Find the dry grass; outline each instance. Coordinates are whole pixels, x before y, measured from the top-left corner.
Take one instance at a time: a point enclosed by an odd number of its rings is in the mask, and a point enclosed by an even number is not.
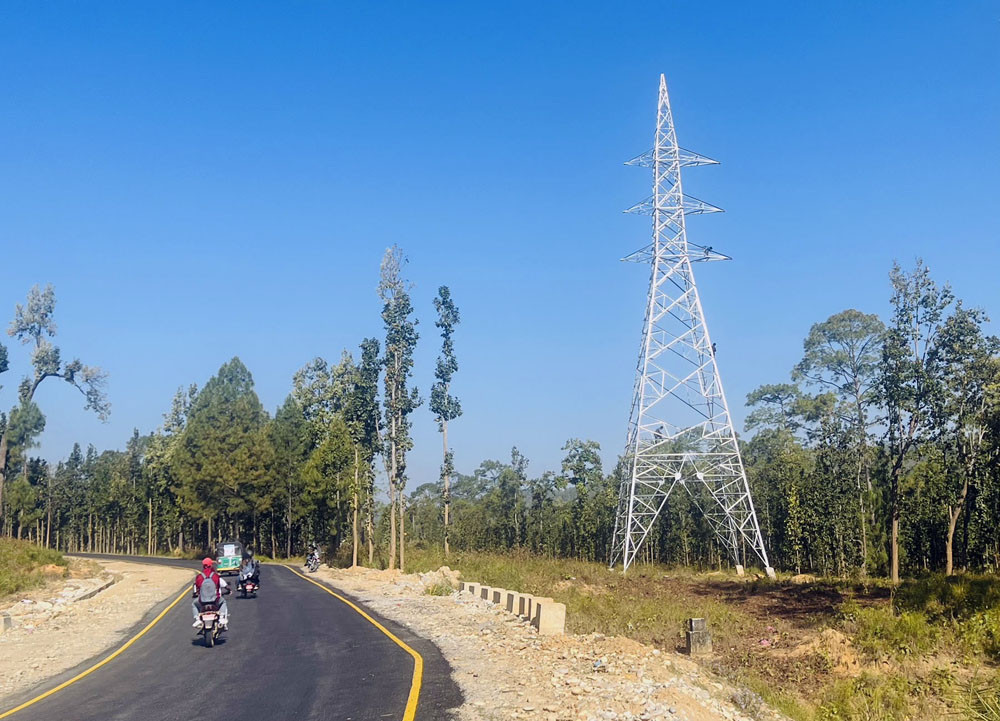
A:
[[[447,563],[439,552],[416,549],[407,552],[407,571],[427,571],[446,564],[461,571],[463,578],[513,590],[549,596],[567,605],[567,630],[576,633],[596,632],[621,636],[669,650],[682,650],[684,622],[690,617],[707,618],[716,653],[705,663],[709,670],[754,691],[785,714],[800,721],[863,719],[930,721],[948,716],[982,718],[971,714],[970,698],[981,704],[985,696],[955,693],[973,678],[995,684],[997,677],[991,653],[1000,634],[1000,581],[989,576],[942,580],[934,576],[907,582],[895,595],[885,582],[820,579],[808,584],[716,572],[702,573],[660,566],[637,566],[625,577],[596,563],[538,557],[527,554],[453,553]]]

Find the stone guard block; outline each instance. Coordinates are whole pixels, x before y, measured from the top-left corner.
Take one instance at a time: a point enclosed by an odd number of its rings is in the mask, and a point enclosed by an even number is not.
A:
[[[565,628],[566,608],[564,604],[545,599],[537,602],[532,624],[538,631],[540,635],[560,635],[564,633]]]

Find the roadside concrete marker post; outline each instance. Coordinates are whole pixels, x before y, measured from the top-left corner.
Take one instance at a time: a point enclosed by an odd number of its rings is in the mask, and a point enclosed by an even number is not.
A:
[[[538,630],[539,635],[562,635],[565,629],[566,609],[565,605],[548,599],[538,600],[536,611],[531,624]]]
[[[488,586],[480,586],[480,597],[485,600],[490,601],[492,588]]]
[[[518,612],[517,603],[517,599],[519,595],[517,592],[509,591],[505,592],[504,602],[505,610],[510,613],[517,614]]]
[[[707,629],[705,618],[690,618],[688,621],[688,629],[686,633],[687,639],[687,651],[690,656],[698,656],[712,654],[712,642],[710,633]]]
[[[518,616],[525,618],[530,618],[530,603],[531,595],[522,593],[518,595],[516,612]]]
[[[553,598],[543,597],[536,597],[532,596],[530,599],[528,618],[529,622],[533,625],[535,625],[535,619],[537,615],[539,604],[546,602],[552,602]]]
[[[494,588],[492,590],[490,599],[493,603],[498,605],[502,603],[502,599],[507,590],[504,589]]]
[[[13,622],[12,618],[9,613],[5,612],[0,613],[0,634],[13,628]]]

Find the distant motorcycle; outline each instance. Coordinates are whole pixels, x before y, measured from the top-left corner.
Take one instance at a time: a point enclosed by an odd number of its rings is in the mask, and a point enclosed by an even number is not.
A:
[[[241,598],[256,597],[259,587],[257,583],[251,579],[246,579],[239,582],[238,587],[241,594]]]
[[[318,570],[320,563],[320,559],[318,550],[313,550],[307,558],[306,563],[307,570],[310,572],[315,572]]]

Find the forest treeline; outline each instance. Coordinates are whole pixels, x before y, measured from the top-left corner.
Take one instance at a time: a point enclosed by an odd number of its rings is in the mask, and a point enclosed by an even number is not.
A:
[[[448,424],[460,423],[461,404],[450,392],[458,364],[453,337],[461,317],[447,287],[440,288],[434,302],[441,347],[428,403],[443,439],[441,477],[409,487],[406,460],[411,447],[411,413],[425,401],[412,384],[413,351],[419,338],[399,250],[393,247],[383,261],[379,286],[384,336],[365,340],[333,362],[317,357],[296,372],[287,398],[272,416],[261,406],[249,370],[235,357],[203,385],[178,390],[160,428],[145,436],[136,431],[121,452],[75,447],[55,468],[30,454],[45,417],[33,401],[34,388],[50,377],[70,382],[100,416],[108,412],[100,369],[63,361],[51,342],[54,294],[35,289],[17,310],[9,334],[33,346],[32,366],[21,385],[18,403],[0,418],[0,508],[3,532],[69,551],[173,552],[204,548],[217,538],[237,537],[272,556],[295,555],[315,541],[340,562],[402,566],[408,544],[462,551],[524,549],[546,555],[608,560],[620,477],[628,471],[625,458],[604,469],[596,441],[569,439],[559,469],[534,475],[517,447],[503,460],[485,460],[471,474],[455,471]],[[781,570],[836,575],[900,575],[925,571],[998,570],[1000,554],[1000,342],[985,331],[985,312],[967,307],[920,262],[909,272],[895,266],[889,275],[890,312],[885,319],[850,308],[812,326],[803,344],[802,359],[784,377],[751,391],[742,452],[771,564]],[[696,507],[702,499],[676,492],[644,548],[644,560],[707,567],[730,565]],[[0,373],[7,369],[7,352],[0,347]]]

